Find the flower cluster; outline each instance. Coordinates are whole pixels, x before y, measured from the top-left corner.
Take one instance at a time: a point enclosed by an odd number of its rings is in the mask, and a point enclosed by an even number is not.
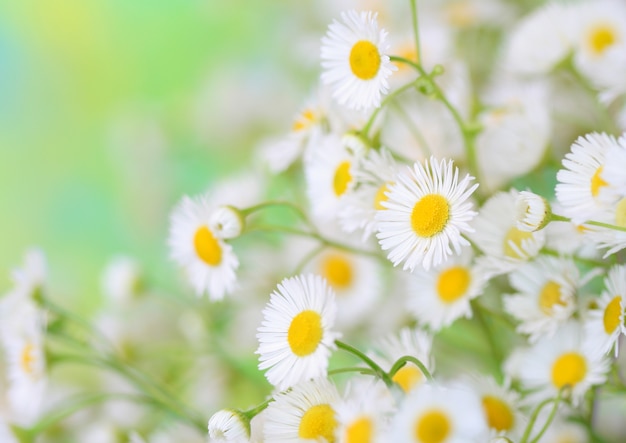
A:
[[[617,0],[552,2],[523,15],[507,1],[425,2],[418,17],[416,0],[397,9],[384,3],[379,12],[343,11],[320,40],[321,76],[316,95],[296,115],[290,132],[261,144],[257,155],[267,176],[236,180],[225,193],[214,189],[195,197],[184,196],[171,213],[168,243],[172,258],[201,304],[205,293],[216,311],[208,320],[192,308],[182,320],[189,342],[207,341],[193,349],[231,362],[233,371],[250,372],[234,354],[242,350],[254,355],[254,384],[265,399],[246,410],[212,403],[210,420],[151,379],[125,367],[117,351],[93,359],[131,381],[150,406],[193,427],[208,427],[209,441],[367,443],[554,442],[623,441],[626,363],[618,358],[626,333],[626,90],[626,6]],[[64,313],[41,296],[44,274],[41,255],[30,255],[26,270],[2,304],[0,324],[7,357],[9,420],[21,432],[39,432],[39,407],[46,381],[45,336],[65,331],[45,321],[45,311],[66,322]],[[133,271],[109,277],[131,287]],[[410,16],[410,30],[394,24],[397,15]],[[170,441],[146,430],[150,442]],[[146,417],[133,431],[149,428]],[[133,432],[131,441],[143,441],[141,434]],[[482,58],[471,57],[471,46]]]

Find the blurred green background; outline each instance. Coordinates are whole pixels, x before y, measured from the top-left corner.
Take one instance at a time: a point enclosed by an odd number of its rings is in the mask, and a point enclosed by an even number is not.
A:
[[[253,163],[250,153],[261,136],[288,128],[292,115],[315,82],[317,67],[300,62],[284,40],[301,28],[308,9],[286,1],[202,0],[0,0],[0,276],[0,291],[10,288],[9,270],[22,263],[23,252],[30,246],[40,246],[48,257],[53,295],[81,310],[91,310],[98,301],[100,272],[112,254],[123,253],[137,257],[154,277],[172,280],[175,272],[166,255],[167,214],[181,195],[202,192],[214,180],[243,164]],[[314,32],[317,43],[326,23]],[[295,20],[283,20],[291,12]],[[305,58],[317,61],[316,53]]]

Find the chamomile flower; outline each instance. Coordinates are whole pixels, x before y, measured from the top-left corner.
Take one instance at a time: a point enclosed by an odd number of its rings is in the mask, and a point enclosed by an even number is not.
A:
[[[530,348],[517,355],[516,363],[522,367],[512,369],[518,376],[523,388],[534,391],[528,396],[529,401],[539,402],[545,399],[556,397],[560,389],[567,387],[573,403],[577,405],[590,387],[604,382],[610,367],[609,361],[595,348],[583,343],[583,333],[582,328],[578,323],[570,322],[558,329],[552,337],[540,340]]]
[[[433,157],[428,161],[423,164],[417,163],[405,172],[399,174],[387,193],[388,200],[380,203],[387,209],[378,211],[376,218],[378,222],[378,239],[383,250],[389,251],[388,256],[395,266],[403,262],[403,269],[414,270],[418,265],[427,270],[442,263],[454,254],[460,254],[462,246],[470,244],[462,236],[462,232],[468,232],[472,230],[468,222],[477,214],[472,210],[472,203],[467,201],[478,185],[469,185],[473,177],[466,175],[459,181],[459,171],[450,160],[443,159],[439,161]]]
[[[418,329],[402,328],[398,334],[389,335],[382,339],[377,345],[378,355],[372,355],[373,358],[378,361],[382,367],[390,369],[395,362],[402,357],[407,356],[411,356],[417,359],[425,366],[428,371],[432,373],[434,367],[434,363],[431,357],[432,338],[428,333]],[[409,392],[426,381],[426,378],[418,366],[411,362],[408,362],[392,376],[392,380],[398,384],[404,392]]]
[[[210,205],[207,196],[192,198],[185,196],[170,215],[170,231],[168,240],[171,256],[184,271],[190,282],[199,296],[207,292],[211,300],[218,300],[223,298],[225,294],[232,292],[236,283],[236,270],[239,266],[239,262],[230,245],[219,237],[220,227],[219,217],[215,218],[215,208]]]
[[[311,260],[307,270],[323,277],[336,295],[337,312],[336,323],[341,329],[355,325],[362,321],[374,306],[381,292],[379,264],[372,258],[331,248],[323,251]]]
[[[471,317],[472,313],[469,301],[482,293],[486,280],[485,276],[478,267],[473,266],[472,261],[473,255],[470,248],[466,247],[460,256],[452,259],[428,271],[418,270],[413,273],[414,277],[412,287],[408,293],[407,306],[421,324],[427,325],[435,331],[447,326],[460,317]]]
[[[576,308],[576,292],[579,285],[579,275],[577,267],[572,260],[541,256],[535,261],[527,263],[509,274],[509,279],[512,287],[519,292],[505,296],[504,301],[504,310],[521,322],[517,327],[518,332],[528,334],[530,342],[535,342],[542,336],[551,336],[565,322],[571,317]]]
[[[346,390],[345,398],[338,402],[335,407],[337,420],[336,441],[340,443],[370,443],[382,441],[388,430],[388,417],[393,410],[394,406],[392,397],[382,382],[369,379],[364,380],[358,379],[351,382]]]
[[[334,442],[336,429],[338,424],[335,406],[340,399],[339,395],[334,385],[326,379],[321,378],[305,381],[293,386],[290,390],[274,395],[274,401],[270,403],[265,411],[264,437],[266,442],[287,443],[316,442],[322,441]]]
[[[237,411],[224,409],[217,412],[210,417],[208,424],[208,431],[211,441],[216,442],[223,442],[228,441],[244,443],[248,441],[250,436],[250,424],[247,418]]]
[[[313,213],[319,220],[328,221],[337,217],[337,213],[342,206],[342,198],[353,189],[356,183],[354,176],[355,165],[358,161],[358,156],[348,151],[338,136],[333,133],[320,138],[319,143],[311,157],[305,163],[305,174],[307,186],[307,190]]]
[[[573,223],[581,223],[588,220],[593,220],[616,200],[615,192],[609,184],[603,177],[603,169],[605,165],[605,157],[608,150],[618,144],[612,135],[596,133],[591,133],[579,138],[571,145],[571,152],[567,153],[562,163],[563,167],[557,174],[557,184],[555,189],[557,199],[562,206],[563,215],[572,219]]]
[[[585,324],[585,330],[587,334],[587,340],[605,354],[615,347],[615,355],[617,355],[619,347],[617,341],[620,336],[626,333],[625,316],[626,306],[624,299],[626,296],[626,266],[620,265],[611,268],[608,272],[605,282],[605,290],[597,301],[597,308],[590,310],[588,319]]]
[[[475,231],[471,236],[476,245],[485,253],[484,259],[481,256],[480,265],[488,274],[495,275],[509,272],[531,258],[538,254],[545,241],[545,235],[544,231],[528,232],[522,231],[517,228],[515,205],[519,192],[513,189],[508,192],[498,192],[488,199],[480,209],[479,214],[475,219],[472,225]]]
[[[390,441],[401,443],[413,442],[418,443],[453,443],[478,440],[486,431],[486,423],[480,401],[476,394],[470,391],[429,384],[424,384],[409,393],[400,407],[392,422]]]
[[[271,294],[270,300],[263,312],[264,320],[258,330],[257,337],[259,341],[259,346],[256,352],[260,357],[259,369],[263,370],[268,369],[266,376],[270,383],[280,389],[285,389],[301,381],[326,375],[331,350],[335,348],[334,340],[340,335],[332,330],[336,313],[335,295],[321,276],[305,275],[285,279],[278,285],[278,289]]]
[[[322,39],[321,55],[323,71],[322,78],[323,82],[332,86],[334,98],[341,104],[354,109],[368,109],[380,106],[381,97],[388,92],[389,87],[387,79],[396,68],[390,62],[389,58],[386,54],[389,48],[386,30],[379,30],[376,15],[371,12],[364,12],[358,13],[352,10],[341,14],[342,22],[334,21],[329,27],[327,35]]]
[[[372,233],[376,232],[377,225],[376,218],[376,211],[385,209],[381,203],[387,200],[387,193],[389,186],[395,178],[399,167],[389,151],[385,147],[378,150],[370,150],[355,171],[355,177],[358,187],[352,192],[346,195],[339,213],[339,222],[343,230],[349,233],[361,230],[363,240],[368,239]]]

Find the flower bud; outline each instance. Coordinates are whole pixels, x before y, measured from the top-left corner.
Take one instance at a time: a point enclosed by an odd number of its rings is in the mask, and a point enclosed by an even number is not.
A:
[[[250,438],[250,422],[240,411],[227,409],[223,409],[213,414],[208,423],[208,429],[209,437],[214,441],[221,442],[247,440]]]
[[[221,206],[216,209],[211,216],[210,222],[212,231],[214,232],[215,236],[224,239],[230,239],[238,237],[242,233],[244,226],[244,218],[240,211],[236,208],[231,206]]]
[[[516,216],[516,227],[521,231],[530,232],[534,232],[544,228],[549,223],[551,214],[550,206],[546,199],[534,193],[526,191],[521,191],[518,196],[515,204]]]

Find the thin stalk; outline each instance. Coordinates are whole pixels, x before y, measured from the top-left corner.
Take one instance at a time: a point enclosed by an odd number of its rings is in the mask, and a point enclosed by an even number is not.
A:
[[[490,349],[495,363],[497,376],[500,381],[503,377],[501,363],[503,359],[502,353],[497,344],[482,310],[482,306],[476,301],[472,299],[471,304],[473,313],[480,324]]]
[[[420,41],[419,28],[418,13],[417,4],[417,0],[411,0],[412,22],[414,36],[415,44],[415,49],[417,54],[417,58],[416,62],[420,63],[421,56]]]
[[[535,409],[532,414],[527,426],[521,439],[519,443],[527,443],[533,428],[542,409],[547,405],[554,402],[555,406],[552,411],[551,416],[546,423],[548,424],[552,421],[557,406],[560,401],[562,390],[562,388],[555,399],[553,398],[547,399],[541,402]],[[540,437],[545,430],[542,427],[542,431],[539,436]],[[546,428],[546,426],[543,427]]]
[[[379,113],[385,106],[399,95],[405,91],[415,86],[415,81],[411,81],[388,94],[382,101],[380,106],[374,110],[365,125],[359,133],[367,138],[370,130],[375,120]],[[392,60],[395,58],[391,55],[390,59]]]
[[[248,410],[244,411],[242,411],[242,414],[248,418],[250,420],[258,414],[267,408],[268,405],[274,400],[273,398],[269,398],[257,406]]]
[[[360,359],[371,368],[374,372],[386,385],[389,388],[393,387],[394,383],[388,374],[377,364],[370,358],[362,352],[352,346],[338,340],[335,340],[335,343],[338,348],[348,352],[354,355]]]
[[[393,378],[393,377],[408,361],[416,365],[424,375],[428,381],[432,381],[433,379],[432,375],[423,363],[418,359],[412,356],[407,355],[400,358],[396,361],[392,367],[389,372],[389,376]]]
[[[357,372],[361,374],[366,375],[377,376],[377,373],[371,369],[363,367],[347,367],[343,368],[340,368],[328,371],[328,375],[330,376],[339,374],[344,373],[348,373]]]
[[[556,414],[561,398],[562,390],[559,391],[555,400],[554,398],[554,403],[551,411],[546,421],[543,426],[540,430],[538,434],[531,440],[531,443],[537,443],[551,424]]]
[[[585,225],[591,225],[619,231],[626,232],[626,227],[610,224],[593,220],[588,220],[580,224]],[[555,214],[551,214],[550,221],[555,221],[572,222],[571,218],[566,217]]]
[[[315,229],[309,218],[304,212],[301,208],[291,202],[287,201],[277,200],[271,200],[240,210],[241,214],[245,217],[255,212],[271,207],[285,207],[290,209],[297,214],[299,218],[307,224],[310,228]]]

